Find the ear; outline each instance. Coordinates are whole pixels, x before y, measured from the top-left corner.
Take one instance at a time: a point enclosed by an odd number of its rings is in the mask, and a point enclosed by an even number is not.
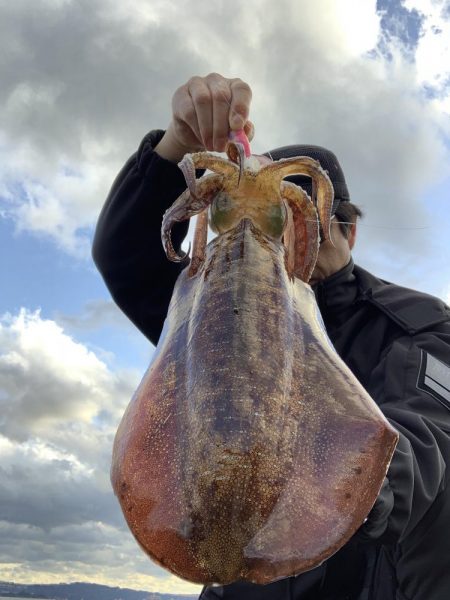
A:
[[[348,242],[350,250],[352,250],[355,244],[356,240],[357,229],[357,225],[355,221],[350,227],[348,234]]]

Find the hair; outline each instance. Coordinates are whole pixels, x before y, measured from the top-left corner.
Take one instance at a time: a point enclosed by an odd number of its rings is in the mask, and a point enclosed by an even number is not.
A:
[[[361,209],[356,205],[349,201],[341,201],[338,206],[335,212],[335,217],[344,236],[348,238],[349,233],[351,224],[356,222],[358,218],[363,217],[363,213]]]

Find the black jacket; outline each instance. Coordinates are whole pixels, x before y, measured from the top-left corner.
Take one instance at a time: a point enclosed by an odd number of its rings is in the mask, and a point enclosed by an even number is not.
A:
[[[350,262],[346,267],[317,286],[315,292],[328,334],[337,351],[400,434],[400,439],[378,500],[365,525],[342,549],[317,569],[267,586],[240,584],[203,590],[202,598],[290,599],[371,600],[448,600],[450,595],[450,470],[445,469],[450,463],[450,309],[437,298],[382,281]],[[164,212],[185,188],[184,178],[176,166],[155,154],[152,148],[162,135],[160,130],[147,135],[136,154],[131,157],[116,179],[98,221],[93,250],[94,259],[115,301],[140,330],[156,345],[159,338],[176,278],[184,265],[167,262],[160,240],[161,219]],[[187,224],[179,224],[174,231],[175,246],[179,246],[187,231]]]

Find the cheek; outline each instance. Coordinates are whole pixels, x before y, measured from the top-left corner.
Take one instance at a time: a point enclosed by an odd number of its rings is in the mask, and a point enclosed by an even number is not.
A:
[[[316,265],[316,269],[320,272],[322,276],[328,276],[338,271],[348,263],[350,252],[347,240],[341,237],[334,236],[333,240],[335,245],[328,241],[325,242],[320,246],[318,258]]]
[[[317,263],[317,265],[324,267],[335,261],[336,257],[337,248],[332,245],[328,240],[320,245]]]

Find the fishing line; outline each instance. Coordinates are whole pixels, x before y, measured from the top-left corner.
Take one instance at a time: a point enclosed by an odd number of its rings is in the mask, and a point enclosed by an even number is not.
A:
[[[434,226],[430,225],[426,226],[399,226],[377,225],[373,225],[367,224],[360,221],[357,222],[358,228],[363,227],[379,229],[402,230],[421,230],[430,229]],[[349,222],[333,220],[332,223],[339,224],[345,224],[352,225],[356,223],[352,222]],[[304,220],[308,222],[314,223],[315,221],[311,219]]]
[[[372,225],[364,223],[365,222],[358,221],[358,227],[389,230],[397,231],[401,230],[406,231],[416,231],[430,229],[434,227],[430,225],[426,226],[401,226],[379,225]],[[223,99],[225,100],[229,107],[231,107],[231,101],[228,99],[223,91],[219,89]],[[353,225],[353,222],[337,221],[333,221],[334,223],[341,224]],[[265,153],[270,157],[273,163],[274,160],[269,150]],[[239,114],[235,110],[233,114]],[[306,220],[309,222],[315,222],[312,220]]]
[[[423,230],[430,229],[434,226],[428,225],[430,226],[397,226],[375,225],[369,225],[365,223],[358,222],[358,227],[371,228],[377,229],[396,230]],[[341,222],[344,224],[353,224],[351,223]],[[341,223],[340,221],[336,223]]]

